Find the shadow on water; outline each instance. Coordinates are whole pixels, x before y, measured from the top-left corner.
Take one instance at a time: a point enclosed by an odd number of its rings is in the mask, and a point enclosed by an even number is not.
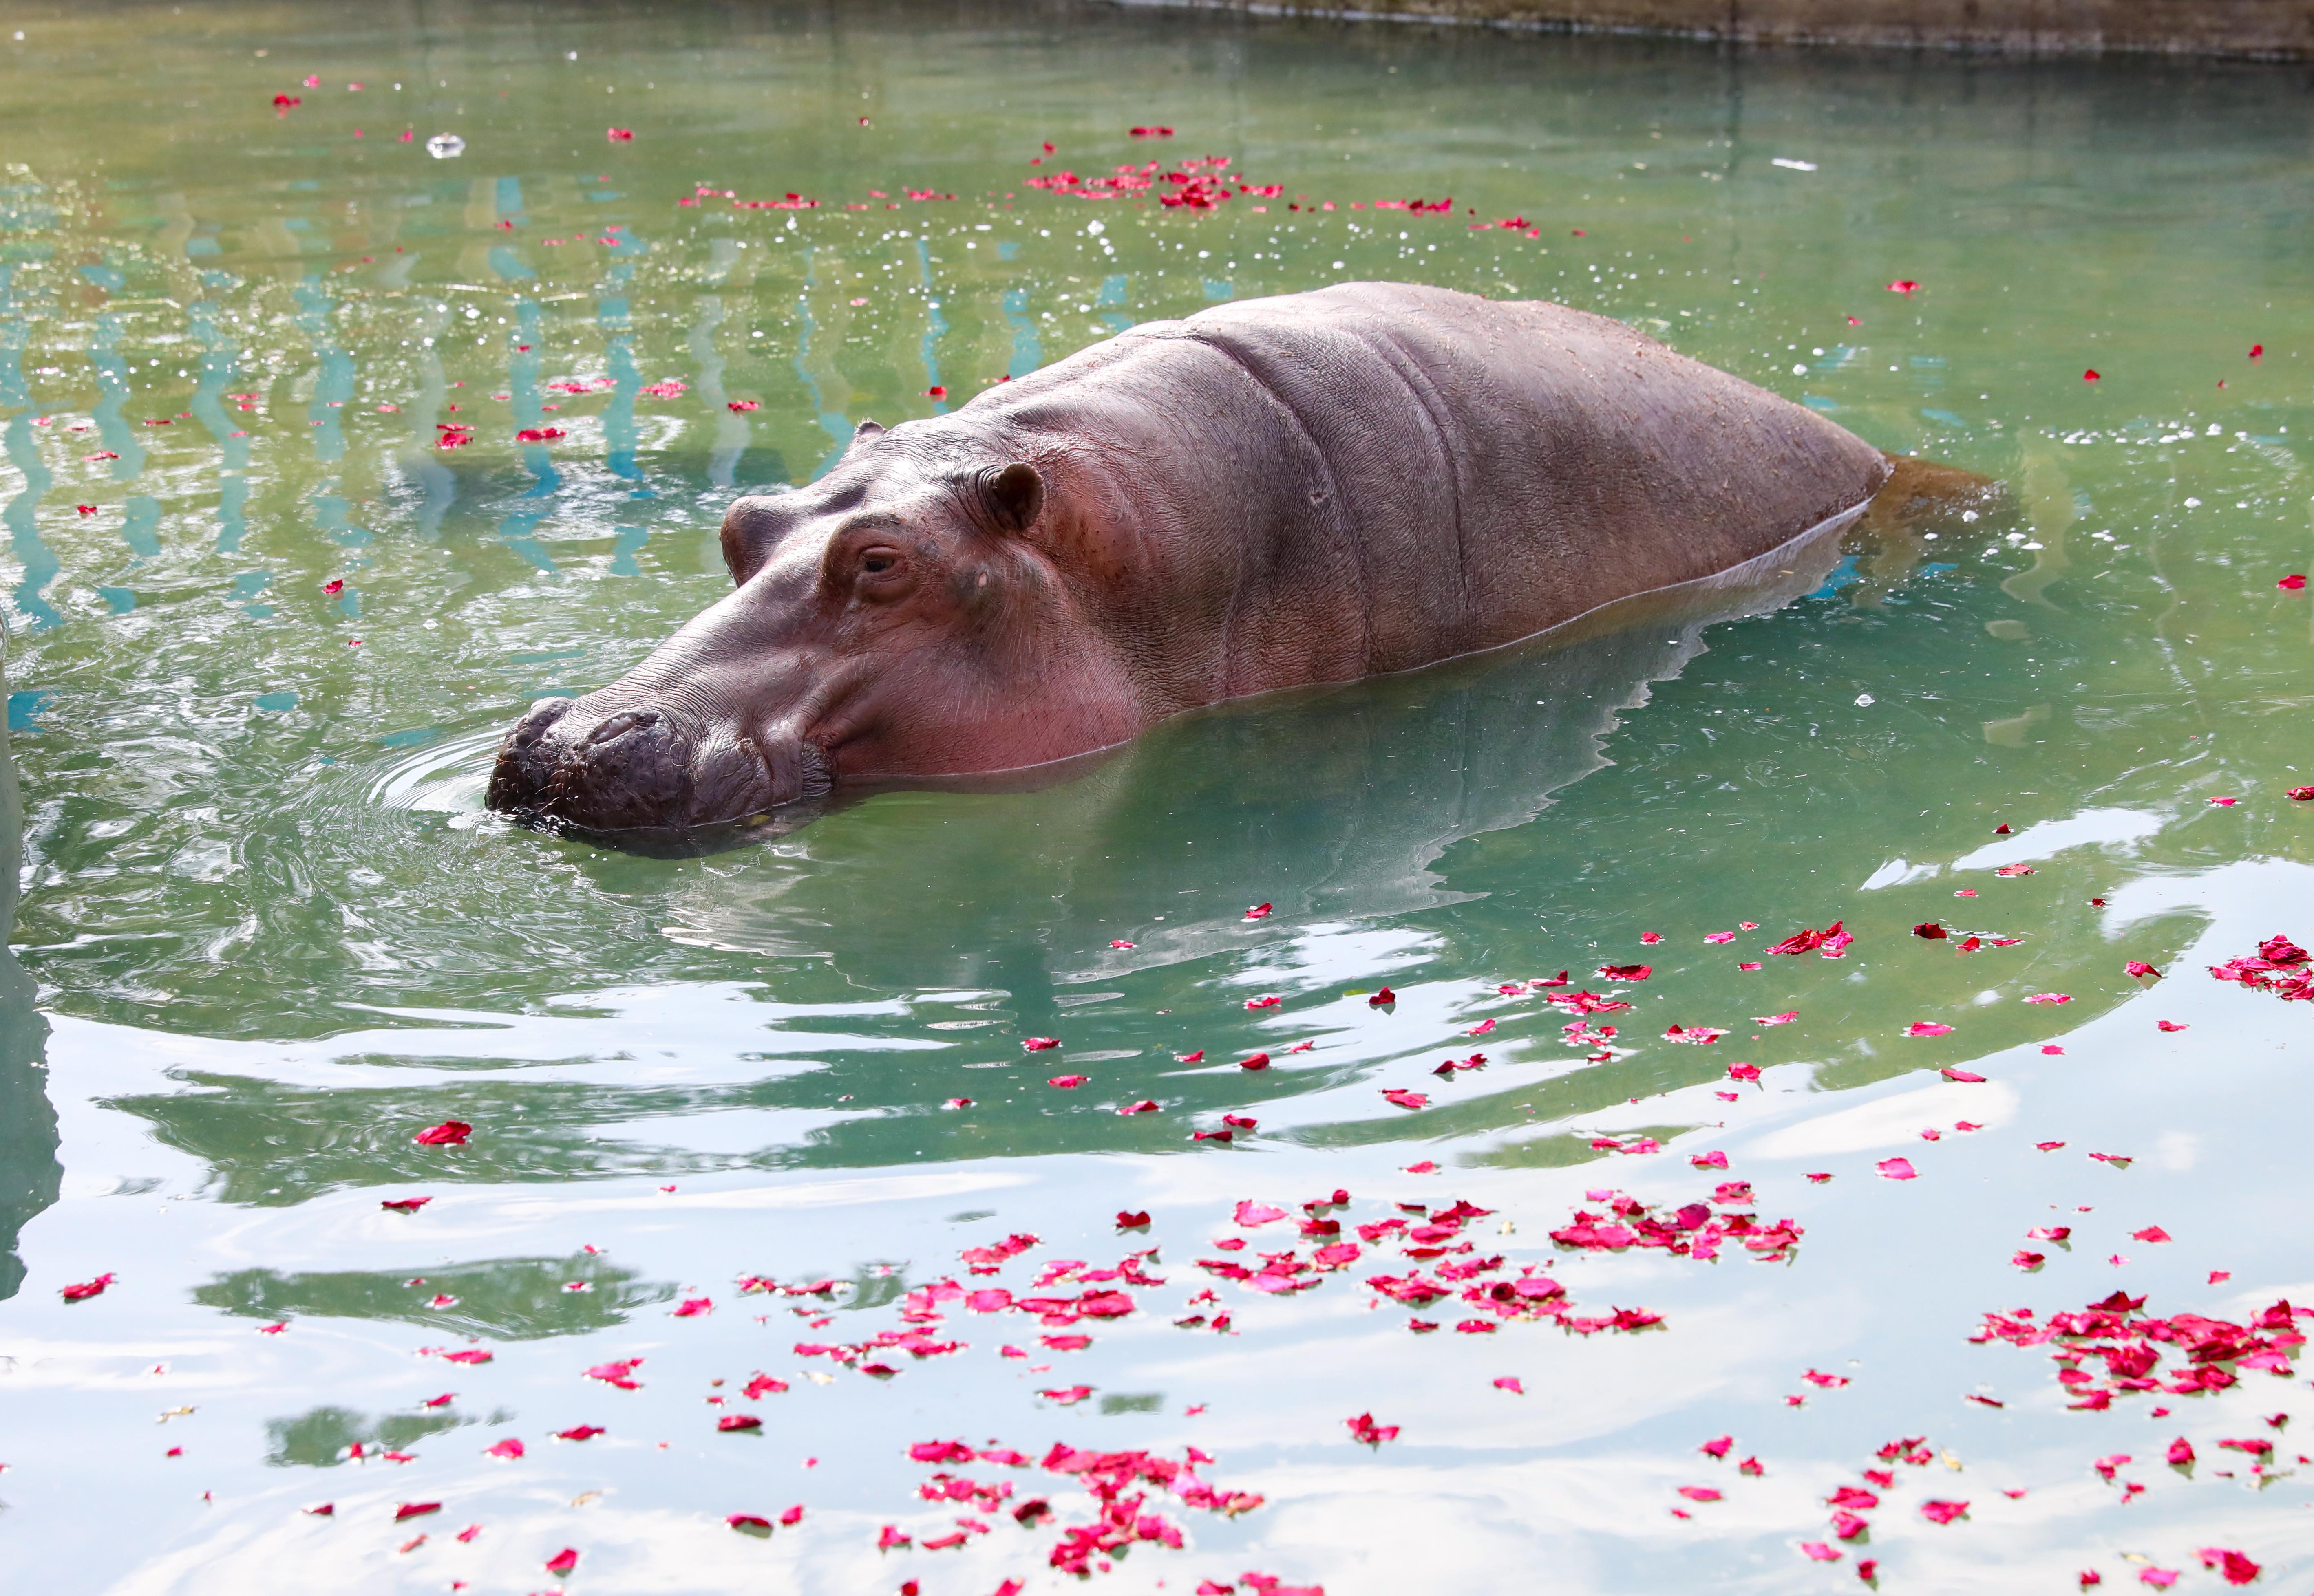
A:
[[[856,983],[889,989],[994,984],[1011,991],[1099,980],[1244,948],[1249,905],[1269,900],[1277,917],[1303,925],[1383,921],[1468,898],[1444,884],[1435,865],[1458,842],[1532,822],[1557,792],[1608,763],[1603,745],[1627,714],[1704,649],[1707,627],[1767,613],[1823,586],[1840,557],[1844,527],[1835,524],[1720,576],[1625,599],[1519,645],[1390,677],[1240,700],[1165,724],[1097,763],[1049,768],[1052,786],[1005,794],[887,793],[862,804],[854,825],[825,824],[788,838],[778,868],[695,876],[669,902],[671,937],[730,951],[826,957]],[[925,886],[947,938],[929,936],[920,913],[864,913],[861,887],[870,875]],[[1039,946],[1006,956],[1021,925],[1039,927]]]
[[[14,1250],[22,1229],[58,1198],[61,1177],[57,1119],[46,1094],[48,1021],[34,1007],[36,984],[8,946],[19,890],[23,825],[22,799],[4,729],[0,729],[0,1301],[13,1296],[22,1284],[25,1269]],[[4,696],[4,679],[0,677],[0,696]]]

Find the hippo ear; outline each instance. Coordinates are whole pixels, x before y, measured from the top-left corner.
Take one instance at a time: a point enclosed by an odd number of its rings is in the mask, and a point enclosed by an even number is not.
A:
[[[726,563],[736,586],[744,586],[762,568],[782,536],[796,524],[797,513],[783,508],[777,495],[746,495],[732,502],[720,528],[720,542]]]
[[[1023,531],[1035,523],[1045,505],[1046,485],[1041,474],[1030,463],[1017,462],[1004,466],[986,468],[978,473],[975,482],[984,504],[1000,526],[1013,532]]]
[[[883,435],[887,429],[872,419],[864,419],[858,424],[847,447],[866,444]]]

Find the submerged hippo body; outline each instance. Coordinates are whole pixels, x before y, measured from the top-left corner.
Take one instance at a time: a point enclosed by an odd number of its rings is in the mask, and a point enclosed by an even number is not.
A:
[[[670,831],[755,819],[838,783],[917,780],[1029,767],[1111,745],[1188,709],[1276,689],[1405,670],[1527,638],[1617,599],[1726,571],[1867,503],[1891,472],[1881,452],[1813,413],[1594,314],[1542,303],[1498,303],[1435,287],[1349,283],[1146,324],[979,396],[955,413],[883,429],[865,422],[838,465],[810,488],[736,502],[720,534],[736,586],[617,683],[582,698],[535,703],[502,744],[489,806],[591,832]]]

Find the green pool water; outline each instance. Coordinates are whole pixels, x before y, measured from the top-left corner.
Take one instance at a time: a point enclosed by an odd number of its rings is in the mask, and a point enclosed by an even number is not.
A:
[[[2314,925],[2314,594],[2277,585],[2314,564],[2309,78],[2297,68],[1726,51],[1692,43],[1291,23],[1110,6],[634,7],[0,6],[0,563],[20,865],[0,1013],[0,1558],[27,1591],[2076,1591],[2080,1575],[2225,1589],[2221,1549],[2304,1582],[2308,1389],[2287,1339],[2216,1389],[2115,1387],[2095,1343],[1973,1342],[1987,1312],[2077,1310],[2112,1293],[2236,1325],[2314,1293],[2299,1201],[2314,1010],[2205,971]],[[1622,319],[1859,432],[1999,479],[2004,507],[1815,554],[1779,583],[1635,609],[1582,635],[1382,682],[1237,704],[1168,725],[1064,784],[870,798],[764,845],[684,860],[635,859],[506,826],[479,807],[493,745],[529,701],[609,683],[726,587],[714,531],[733,495],[810,481],[859,422],[931,415],[1144,320],[1361,278],[1556,299]],[[1798,1239],[1699,1256],[1553,1242],[1622,1193],[1653,1209],[1791,1221]],[[1524,1275],[1559,1283],[1556,1313],[1461,1294]],[[1113,1486],[1055,1447],[1170,1458]],[[1877,1497],[1846,1539],[1825,1502],[1845,1485]],[[1841,921],[1839,958],[1763,950]],[[1391,1292],[1417,1272],[1452,1290],[1411,1309]]]

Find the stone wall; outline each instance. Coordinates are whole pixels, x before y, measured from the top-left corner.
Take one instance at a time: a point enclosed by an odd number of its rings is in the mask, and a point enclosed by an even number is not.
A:
[[[1831,44],[2021,54],[2126,52],[2217,56],[2281,60],[2314,59],[2314,0],[1370,0],[1365,6],[1326,0],[1118,0],[1123,4],[1166,5],[1340,20],[1458,22],[1550,31],[1637,32],[1681,35],[1760,44]]]

